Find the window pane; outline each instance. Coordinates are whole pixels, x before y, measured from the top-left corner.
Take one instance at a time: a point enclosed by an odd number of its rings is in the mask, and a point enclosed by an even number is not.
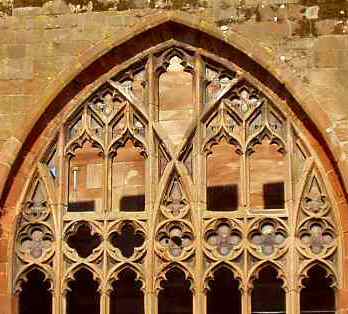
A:
[[[143,293],[141,290],[141,282],[136,280],[136,275],[133,271],[129,270],[124,270],[119,274],[118,279],[112,284],[113,290],[110,296],[110,314],[144,314],[144,298]]]
[[[67,293],[67,314],[75,314],[79,313],[88,314],[100,314],[100,298],[98,290],[98,283],[94,280],[92,275],[89,271],[85,269],[81,269],[74,276],[75,280],[68,285],[71,290]]]
[[[184,66],[181,64],[183,60],[176,55],[169,60],[169,65],[166,72],[161,75],[159,79],[159,121],[163,128],[167,131],[168,135],[175,145],[179,144],[183,138],[186,130],[190,124],[193,113],[193,96],[192,75],[189,73],[184,71]]]

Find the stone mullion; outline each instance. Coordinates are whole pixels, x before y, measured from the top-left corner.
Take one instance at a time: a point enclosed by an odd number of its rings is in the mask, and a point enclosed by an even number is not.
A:
[[[295,203],[294,186],[293,182],[294,182],[292,167],[293,163],[293,157],[294,147],[292,127],[289,120],[287,123],[287,137],[288,147],[287,151],[288,163],[288,176],[286,194],[287,198],[286,205],[288,216],[288,220],[289,238],[288,240],[290,245],[287,259],[289,260],[288,267],[288,287],[286,291],[286,314],[295,314],[299,313],[299,297],[296,279],[297,269],[296,239],[295,235],[296,231],[296,216],[297,210],[294,210]]]
[[[252,290],[247,287],[245,287],[241,294],[242,299],[241,302],[242,308],[241,313],[244,314],[250,314],[252,309],[251,306],[251,294]]]
[[[110,296],[104,288],[102,288],[100,294],[100,314],[108,314],[110,309],[110,305],[109,307],[110,301]]]
[[[109,314],[110,310],[110,299],[108,283],[107,281],[108,277],[108,264],[107,259],[108,255],[107,250],[107,245],[106,241],[108,241],[107,236],[107,231],[108,223],[106,219],[104,218],[103,226],[104,240],[102,244],[103,246],[103,275],[101,279],[102,281],[100,285],[101,289],[99,290],[101,291],[100,296],[100,314]]]
[[[203,236],[204,232],[203,227],[203,217],[205,206],[203,206],[202,197],[207,193],[200,193],[200,191],[204,189],[206,180],[204,171],[205,169],[204,156],[201,152],[201,149],[203,141],[203,130],[200,118],[201,114],[203,111],[203,104],[204,86],[203,82],[204,78],[204,64],[201,56],[197,53],[195,60],[194,92],[195,100],[195,119],[197,127],[197,132],[194,141],[193,155],[194,165],[194,176],[196,180],[193,185],[194,193],[194,201],[192,205],[193,219],[196,235],[196,255],[195,278],[196,283],[195,286],[193,314],[202,314],[206,313],[206,299],[204,289],[204,268],[203,241],[204,241]]]
[[[65,314],[66,310],[64,305],[65,303],[65,297],[62,290],[63,286],[64,270],[64,262],[63,241],[64,237],[63,232],[63,218],[65,210],[66,195],[67,187],[67,179],[66,159],[64,155],[65,142],[65,138],[64,125],[60,129],[58,140],[57,147],[59,154],[59,171],[57,213],[56,211],[57,219],[56,233],[57,248],[56,257],[57,265],[55,265],[56,271],[55,270],[56,278],[56,286],[54,292],[55,297],[52,302],[53,306],[53,314]]]
[[[156,304],[156,295],[154,289],[155,282],[154,277],[155,277],[154,262],[155,257],[154,254],[154,243],[155,237],[154,233],[156,210],[154,207],[157,183],[156,184],[157,165],[156,150],[154,137],[153,122],[158,121],[158,87],[156,84],[157,81],[155,73],[155,63],[154,56],[150,55],[148,59],[147,68],[147,76],[148,82],[147,86],[148,90],[147,95],[149,99],[145,99],[148,103],[149,113],[149,117],[147,137],[148,153],[147,168],[147,186],[148,184],[147,199],[148,210],[147,233],[148,247],[145,259],[144,275],[145,279],[144,296],[144,302],[145,314],[156,314],[158,310]]]
[[[243,221],[244,225],[244,234],[247,227],[248,222],[247,218],[250,208],[249,209],[250,204],[248,194],[249,196],[249,184],[250,180],[247,156],[246,157],[247,127],[247,122],[243,119],[242,126],[242,146],[241,167],[241,202],[242,210],[244,213],[244,217]],[[247,242],[243,252],[244,256],[243,272],[242,285],[244,286],[241,295],[242,298],[241,303],[242,306],[241,311],[242,314],[247,314],[251,313],[251,297],[249,289],[250,284],[247,280],[248,276],[248,251],[247,247],[249,242]]]
[[[111,129],[110,125],[106,124],[105,127],[105,134],[104,155],[105,153],[104,160],[104,190],[103,188],[104,196],[104,200],[103,205],[104,203],[103,213],[107,213],[106,212],[110,213],[112,210],[111,197],[112,199],[112,161],[109,155],[109,151],[107,149],[111,140],[111,135],[110,135],[112,131],[108,129],[110,128]]]

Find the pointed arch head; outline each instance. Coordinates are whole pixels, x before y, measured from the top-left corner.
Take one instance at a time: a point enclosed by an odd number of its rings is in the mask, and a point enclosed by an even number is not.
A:
[[[299,282],[298,280],[299,285],[299,289],[301,290],[306,287],[305,286],[305,282],[311,279],[311,272],[316,271],[322,271],[324,276],[323,279],[329,283],[329,287],[333,288],[335,290],[339,288],[341,284],[339,280],[338,279],[338,275],[332,264],[324,260],[320,260],[322,261],[312,261],[305,265],[299,273]]]
[[[185,263],[177,262],[173,262],[163,266],[158,273],[155,280],[155,288],[158,294],[160,292],[159,291],[163,289],[162,284],[168,280],[167,275],[169,272],[174,271],[178,271],[184,275],[184,279],[190,283],[190,290],[194,290],[195,288],[193,284],[194,280],[194,277],[192,273],[184,264]]]
[[[296,115],[300,117],[313,137],[322,147],[320,154],[331,169],[335,170],[335,182],[343,183],[336,160],[339,160],[340,152],[330,148],[326,142],[330,141],[324,131],[329,124],[329,119],[319,108],[304,86],[292,75],[285,65],[281,64],[266,51],[238,34],[233,34],[227,38],[213,25],[198,23],[198,20],[185,13],[172,12],[160,14],[149,21],[137,25],[121,38],[117,33],[89,48],[82,54],[77,66],[72,65],[63,70],[54,82],[50,84],[34,106],[40,109],[34,120],[28,122],[26,126],[21,128],[16,138],[10,140],[17,142],[16,146],[18,150],[12,157],[12,166],[4,170],[5,174],[0,186],[1,194],[1,207],[14,207],[9,197],[17,172],[28,172],[29,165],[23,165],[23,153],[30,150],[48,124],[59,112],[68,110],[66,104],[71,103],[75,104],[103,84],[103,80],[112,69],[116,67],[118,71],[130,64],[136,55],[140,55],[154,47],[166,43],[181,42],[185,45],[190,45],[201,51],[206,51],[211,55],[218,55],[221,62],[231,61],[236,64],[247,73],[251,73],[254,80],[263,81],[265,90],[269,90],[276,94],[282,101],[282,106],[286,103]],[[55,132],[55,128],[52,124],[47,131],[51,138]],[[341,194],[346,192],[341,190]]]
[[[73,66],[62,72],[53,85],[49,85],[38,102],[39,114],[18,136],[18,150],[13,157],[13,165],[6,170],[4,177],[5,188],[0,200],[0,207],[12,209],[18,205],[18,193],[22,193],[27,177],[33,175],[32,163],[41,161],[57,136],[57,129],[70,122],[74,132],[71,138],[71,151],[82,146],[87,140],[99,147],[107,147],[102,152],[111,156],[130,139],[136,147],[146,150],[146,134],[150,115],[149,108],[144,108],[136,98],[129,94],[127,71],[131,66],[139,64],[146,58],[152,59],[164,53],[168,48],[169,56],[174,56],[180,48],[203,60],[214,60],[230,71],[236,74],[226,88],[222,90],[197,119],[202,121],[215,110],[223,95],[232,97],[224,106],[236,107],[229,112],[229,119],[236,115],[243,116],[244,122],[257,127],[251,135],[252,145],[256,144],[266,137],[271,141],[281,146],[278,124],[286,123],[282,120],[265,112],[265,119],[256,112],[260,105],[257,101],[255,116],[232,102],[234,96],[229,94],[235,85],[241,82],[256,86],[269,101],[276,104],[283,117],[288,118],[302,130],[301,135],[309,140],[322,164],[320,172],[326,173],[335,193],[336,203],[345,201],[345,192],[336,161],[339,153],[330,149],[327,143],[328,138],[324,131],[328,122],[302,86],[288,74],[284,66],[276,63],[269,54],[236,34],[229,38],[223,37],[221,33],[212,27],[199,25],[183,14],[178,15],[170,13],[154,18],[150,25],[139,25],[131,30],[132,36],[126,35],[121,39],[112,36],[84,53],[78,67]],[[171,144],[168,150],[171,157],[161,178],[163,187],[155,201],[155,209],[160,208],[166,188],[170,186],[172,173],[180,175],[181,199],[176,195],[168,202],[167,207],[175,201],[184,207],[183,213],[189,213],[191,196],[189,187],[192,183],[183,168],[182,151],[187,143],[181,143],[178,148]],[[161,281],[166,279],[166,274],[172,269],[178,269],[184,273],[186,279],[192,284],[194,275],[184,266],[183,259],[177,258],[175,264],[170,261],[157,275],[155,288],[159,291]],[[92,96],[108,83],[108,94],[102,93],[100,97],[108,97],[116,107],[114,113],[109,115],[107,109],[99,111],[90,107],[99,103]],[[81,269],[87,269],[99,283],[102,275],[90,265],[88,261],[68,270],[64,279],[65,291],[76,273]],[[248,282],[257,278],[260,271],[266,267],[273,267],[286,286],[285,275],[276,263],[263,262],[254,266]],[[217,140],[222,136],[233,138],[230,133],[236,124],[229,120],[222,121],[217,133]],[[108,146],[103,141],[103,134],[99,132],[100,126],[110,125],[111,134],[116,126],[114,141]],[[195,127],[192,123],[185,134],[193,134]],[[262,122],[266,121],[267,127],[258,127],[258,116]],[[159,128],[151,126],[156,134],[162,139]],[[190,243],[187,257],[191,257],[193,247]],[[81,127],[74,119],[81,114]],[[244,87],[236,92],[242,97]],[[188,227],[194,235],[194,225]],[[179,220],[183,218],[184,216],[174,216]],[[172,213],[165,218],[173,218]],[[344,204],[341,210],[347,210]],[[252,93],[247,97],[254,97]]]
[[[266,269],[269,269],[275,272],[276,272],[276,278],[282,281],[282,289],[286,290],[287,288],[288,290],[288,283],[286,275],[284,271],[280,265],[277,265],[277,262],[269,261],[265,261],[260,263],[259,263],[252,268],[248,279],[248,285],[249,283],[248,290],[251,291],[254,287],[254,281],[258,279],[259,279],[260,275],[261,272]]]
[[[79,263],[81,264],[74,265],[69,269],[66,272],[66,274],[62,282],[62,289],[63,293],[66,293],[71,290],[69,286],[70,283],[75,281],[76,279],[76,274],[80,272],[80,271],[84,271],[88,272],[91,276],[92,277],[92,281],[96,282],[98,285],[98,290],[102,289],[101,288],[101,281],[102,276],[101,275],[97,269],[91,265],[86,263]]]
[[[43,277],[43,282],[48,282],[49,284],[49,290],[52,292],[55,287],[55,285],[53,271],[48,265],[43,265],[31,264],[24,268],[23,268],[21,272],[19,272],[13,282],[13,293],[15,294],[19,294],[22,290],[22,285],[28,281],[29,280],[28,276],[32,271],[36,271],[40,273]]]
[[[140,282],[141,284],[140,290],[145,291],[145,284],[146,282],[143,273],[141,269],[137,264],[124,262],[119,265],[115,265],[110,271],[108,275],[106,280],[107,284],[106,290],[110,292],[113,290],[112,286],[114,282],[119,280],[120,279],[120,275],[125,272],[128,271],[132,272],[135,276],[134,281],[136,282]]]
[[[219,262],[215,264],[214,264],[205,272],[204,277],[203,283],[204,287],[203,287],[205,291],[206,291],[210,290],[209,283],[211,281],[215,280],[215,273],[221,269],[225,269],[230,272],[234,279],[238,281],[239,285],[238,287],[240,291],[244,292],[243,277],[243,276],[238,268],[232,263],[228,261],[222,261],[224,262]]]

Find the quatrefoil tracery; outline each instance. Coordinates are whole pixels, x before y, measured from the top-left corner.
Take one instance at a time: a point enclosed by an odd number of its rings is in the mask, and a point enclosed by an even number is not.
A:
[[[93,260],[97,258],[102,252],[102,248],[101,244],[103,240],[102,235],[101,237],[102,231],[96,225],[86,221],[75,221],[66,227],[65,236],[65,243],[66,253],[71,259],[76,260],[85,259],[89,260]]]
[[[27,260],[39,260],[46,259],[50,256],[53,251],[53,244],[54,238],[51,231],[47,225],[43,224],[36,223],[34,224],[29,224],[23,227],[19,234],[18,238],[19,252],[22,257]]]
[[[157,230],[156,235],[156,245],[157,253],[162,257],[168,260],[176,259],[183,260],[192,254],[193,250],[194,237],[193,234],[192,227],[190,227],[188,223],[182,220],[175,220],[162,223]]]
[[[112,224],[108,232],[109,236],[108,247],[109,252],[114,259],[119,261],[128,260],[135,260],[141,257],[145,252],[146,241],[145,240],[145,231],[142,225],[135,221],[127,221],[120,221]]]
[[[278,220],[265,219],[261,219],[252,225],[251,229],[249,232],[249,240],[252,248],[251,252],[255,253],[259,258],[267,258],[271,256],[277,256],[282,253],[287,237],[287,233],[286,228],[284,224]]]
[[[300,243],[301,248],[305,250],[307,253],[317,255],[324,255],[328,254],[335,248],[336,244],[336,234],[332,225],[325,219],[307,219],[302,225],[299,229],[298,236]]]
[[[28,221],[41,220],[41,221],[46,220],[50,213],[46,200],[41,200],[43,201],[27,201],[24,206],[22,213],[23,213],[23,217]]]
[[[264,103],[265,99],[260,93],[260,92],[253,88],[245,85],[234,89],[230,97],[223,100],[240,115],[244,119],[248,117],[252,112]]]
[[[214,221],[208,225],[207,230],[205,234],[206,248],[206,252],[209,256],[214,258],[229,257],[233,257],[239,254],[240,250],[242,249],[241,245],[242,239],[242,233],[240,228],[237,223],[229,221],[230,220],[221,219],[220,220]]]
[[[93,95],[91,99],[88,101],[88,105],[105,120],[107,121],[112,115],[114,113],[121,109],[127,102],[119,93],[116,89],[110,86],[107,86],[97,93]]]

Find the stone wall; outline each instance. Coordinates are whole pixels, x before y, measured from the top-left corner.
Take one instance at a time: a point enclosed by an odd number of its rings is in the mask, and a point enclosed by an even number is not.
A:
[[[279,69],[284,69],[293,75],[292,89],[297,92],[310,91],[302,96],[313,106],[305,109],[317,124],[319,130],[326,141],[344,182],[348,176],[347,154],[348,150],[348,49],[348,1],[284,0],[240,0],[198,0],[194,1],[174,0],[151,1],[139,0],[104,0],[78,1],[0,0],[0,190],[6,185],[8,174],[27,135],[52,99],[52,90],[61,90],[68,82],[61,79],[74,80],[72,73],[77,73],[92,61],[89,56],[98,54],[98,43],[111,47],[119,39],[131,36],[132,31],[170,14],[181,17],[233,42],[235,36],[256,49],[249,53],[256,59],[269,60],[274,66],[272,70],[276,74]],[[7,314],[10,307],[9,284],[10,266],[8,262],[14,220],[14,215],[8,215],[5,208],[3,212],[0,237],[0,314]],[[319,6],[318,17],[312,20],[304,16],[310,6]],[[257,55],[259,47],[263,57]],[[342,213],[343,219],[348,218],[346,213]]]

